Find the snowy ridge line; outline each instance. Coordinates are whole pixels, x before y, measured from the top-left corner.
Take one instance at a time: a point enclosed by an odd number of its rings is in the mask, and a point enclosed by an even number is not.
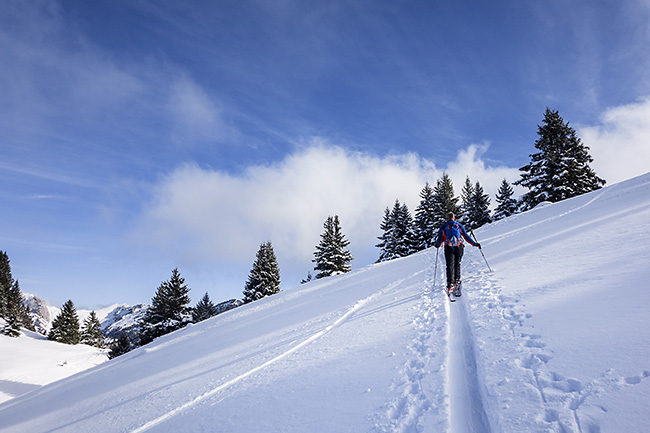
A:
[[[377,295],[403,281],[403,279],[390,285],[386,288],[358,301],[340,317],[330,325],[279,355],[252,369],[247,371],[236,377],[222,384],[184,404],[156,418],[137,428],[131,430],[131,433],[138,433],[146,431],[164,421],[176,415],[186,409],[212,396],[225,389],[271,365],[292,354],[307,345],[320,338],[342,323],[361,308],[365,304]]]
[[[491,241],[496,240],[498,241],[531,229],[537,226],[548,223],[550,221],[561,218],[584,208],[590,205],[599,199],[609,191],[605,187],[602,191],[586,203],[580,206],[571,209],[563,213],[557,214],[545,219],[537,221],[534,223],[509,232],[500,234],[495,236],[483,239],[481,243],[486,244]],[[610,191],[614,186],[609,188]],[[579,196],[574,198],[581,197]]]
[[[578,224],[574,224],[569,228],[562,230],[558,230],[551,235],[543,237],[539,237],[529,242],[525,242],[518,244],[517,248],[502,252],[498,254],[490,255],[491,259],[495,259],[510,255],[518,251],[530,249],[534,246],[544,242],[549,243],[549,241],[555,238],[560,238],[565,235],[575,232],[577,230],[619,217],[631,212],[636,212],[649,209],[650,205],[646,203],[642,203],[637,205],[629,207],[623,210],[612,212],[600,217],[591,219],[583,223]],[[510,232],[503,235],[495,236],[488,239],[495,241],[490,243],[498,242],[510,236],[515,232],[526,230],[537,225],[533,224],[514,232]],[[565,212],[562,216],[570,214],[572,212]],[[550,220],[555,218],[550,218]]]

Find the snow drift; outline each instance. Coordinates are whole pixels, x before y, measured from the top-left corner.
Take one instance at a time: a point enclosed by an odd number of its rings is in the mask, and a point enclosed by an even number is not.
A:
[[[650,290],[650,174],[579,197],[543,207],[492,224],[475,232],[494,271],[489,273],[478,250],[468,247],[463,262],[463,297],[452,304],[442,292],[444,264],[434,248],[409,257],[373,265],[345,275],[314,281],[244,306],[163,337],[128,354],[0,405],[0,430],[15,432],[166,432],[179,431],[266,432],[420,432],[567,432],[642,431],[650,422],[647,404],[650,399]]]

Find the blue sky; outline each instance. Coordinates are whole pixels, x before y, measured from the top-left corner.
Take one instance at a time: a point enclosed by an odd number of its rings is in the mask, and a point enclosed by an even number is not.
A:
[[[285,289],[298,283],[314,265],[310,261],[327,215],[339,214],[358,268],[373,262],[379,254],[375,246],[384,209],[398,198],[414,210],[425,181],[434,183],[445,170],[452,175],[458,193],[467,174],[493,195],[502,179],[517,180],[518,168],[527,163],[546,107],[559,110],[591,150],[594,170],[610,184],[650,171],[650,4],[646,1],[497,1],[493,2],[389,1],[312,2],[308,1],[29,1],[0,1],[0,249],[9,253],[14,275],[25,292],[35,293],[57,305],[71,298],[79,307],[92,308],[116,302],[149,302],[159,284],[178,266],[196,301],[207,291],[215,302],[240,296],[259,244],[270,239],[277,253]]]

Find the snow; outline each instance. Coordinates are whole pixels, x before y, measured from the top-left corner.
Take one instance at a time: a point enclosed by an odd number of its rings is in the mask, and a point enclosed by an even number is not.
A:
[[[489,272],[479,250],[468,246],[463,261],[463,296],[451,304],[443,293],[443,259],[433,248],[412,256],[372,265],[348,274],[316,280],[235,309],[163,337],[140,349],[0,404],[0,432],[173,432],[178,431],[263,432],[469,432],[570,432],[643,431],[649,423],[650,379],[650,266],[650,174],[559,203],[546,205],[499,221],[475,232],[493,272]],[[1,346],[0,365],[17,364],[24,354],[7,351]],[[1,345],[29,341],[1,339]],[[14,383],[37,383],[14,377]]]
[[[37,333],[23,330],[20,337],[16,338],[0,335],[0,403],[50,383],[67,377],[88,369],[104,362],[108,359],[106,351],[84,345],[68,345],[50,341],[44,336]],[[0,318],[0,329],[3,322]]]

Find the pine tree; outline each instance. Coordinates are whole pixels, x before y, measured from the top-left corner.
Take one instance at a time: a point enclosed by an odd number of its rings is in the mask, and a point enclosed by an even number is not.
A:
[[[207,291],[203,297],[192,310],[192,319],[195,324],[199,322],[207,319],[217,314],[217,309],[210,299]]]
[[[415,242],[415,250],[420,251],[433,246],[437,230],[436,224],[435,207],[435,195],[434,190],[427,181],[420,194],[421,201],[416,209],[414,222]]]
[[[1,330],[4,335],[11,337],[20,337],[20,324],[19,320],[16,316],[12,316],[8,318],[7,317],[5,326]]]
[[[10,261],[6,252],[0,251],[0,317],[6,319],[7,323],[2,332],[11,336],[18,336],[20,332],[21,327],[34,331],[34,325],[28,308],[25,304],[24,299],[18,281],[14,281],[11,271]]]
[[[17,290],[17,282],[14,283],[11,274],[8,257],[5,253],[0,251],[0,317],[5,319],[6,322],[0,331],[3,334],[10,337],[20,337],[21,320],[17,311],[22,303],[22,297],[18,288]],[[16,288],[19,295],[16,298]]]
[[[398,246],[397,253],[400,257],[404,257],[416,252],[416,238],[413,218],[405,202],[400,208],[399,214],[396,220],[398,232],[400,236],[401,241]]]
[[[143,319],[141,338],[141,344],[143,345],[152,341],[156,338],[181,328],[191,322],[191,314],[189,306],[190,300],[189,293],[190,289],[185,284],[185,280],[181,277],[177,267],[172,272],[170,280],[162,282],[152,300],[152,307],[148,309]]]
[[[496,221],[515,214],[517,210],[517,200],[513,198],[514,192],[511,186],[504,178],[497,193],[496,198],[497,206],[494,213],[493,218]]]
[[[110,351],[108,355],[110,360],[116,357],[124,354],[130,351],[134,348],[131,342],[127,333],[121,332],[116,341],[111,345]]]
[[[81,329],[80,342],[83,344],[100,348],[104,348],[104,336],[101,324],[98,319],[95,312],[91,311],[90,315],[85,319]]]
[[[5,329],[5,335],[18,336],[21,327],[34,331],[33,323],[26,305],[25,305],[18,281],[14,281],[7,291],[5,289],[5,318],[7,321],[8,325]]]
[[[9,291],[13,284],[13,278],[11,272],[10,261],[6,252],[0,250],[0,317],[4,318],[8,318],[9,307],[8,306],[8,301]]]
[[[564,121],[557,111],[551,111],[548,107],[544,113],[543,125],[538,126],[538,140],[534,143],[539,152],[530,155],[532,161],[519,169],[522,173],[521,178],[513,183],[530,189],[521,199],[521,206],[523,210],[529,210],[544,201],[556,202],[598,189],[606,183],[604,179],[599,178],[589,166],[593,159],[588,152],[588,147],[584,146],[569,123]]]
[[[475,193],[475,188],[470,179],[467,175],[465,183],[461,191],[461,211],[460,215],[457,219],[460,223],[469,228],[470,218],[470,211],[472,198]]]
[[[469,204],[466,227],[468,230],[472,230],[491,222],[490,211],[489,212],[490,199],[488,194],[485,194],[483,189],[479,182],[477,181],[474,187],[474,191],[469,201]]]
[[[401,204],[397,199],[391,212],[387,210],[380,228],[384,229],[384,234],[378,238],[382,241],[377,245],[381,250],[378,262],[385,261],[400,257],[404,257],[409,255],[416,251],[416,243],[413,220],[406,204]]]
[[[452,179],[444,172],[442,178],[438,180],[436,185],[434,188],[434,206],[433,206],[435,214],[436,227],[439,227],[446,222],[446,216],[449,212],[453,212],[455,215],[459,215],[461,210],[458,204],[458,197],[455,196]]]
[[[321,240],[314,253],[315,259],[311,260],[316,264],[314,270],[319,272],[315,277],[318,279],[329,276],[349,272],[351,269],[350,263],[353,258],[349,250],[346,249],[349,244],[342,232],[338,216],[328,217],[324,224],[325,231],[321,236]]]
[[[48,335],[48,339],[62,343],[75,345],[80,343],[80,338],[79,320],[76,310],[72,301],[68,300],[63,306],[62,310],[56,317],[52,323],[52,327]]]
[[[22,327],[31,331],[35,331],[34,319],[32,317],[28,306],[25,301],[25,299],[20,289],[17,280],[15,283],[15,290],[17,293],[19,301],[17,305],[18,308],[17,313],[19,322]]]
[[[392,218],[393,216],[390,208],[386,207],[383,219],[380,225],[380,229],[382,230],[383,234],[377,238],[381,241],[376,247],[380,248],[380,254],[379,258],[376,262],[381,262],[389,260],[393,258],[391,253],[394,249],[393,245],[394,241],[392,234]]]
[[[243,292],[244,296],[243,302],[248,303],[280,292],[280,272],[279,267],[271,242],[268,241],[261,244],[257,254]]]

